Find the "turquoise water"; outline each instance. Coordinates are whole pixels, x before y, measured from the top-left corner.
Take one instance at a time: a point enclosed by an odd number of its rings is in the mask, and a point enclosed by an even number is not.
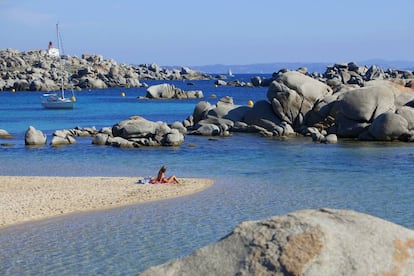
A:
[[[325,207],[353,209],[380,217],[410,228],[414,228],[414,185],[412,179],[414,148],[412,144],[398,143],[361,143],[342,141],[335,145],[314,144],[309,138],[287,139],[270,139],[251,134],[235,134],[231,137],[211,141],[206,137],[186,136],[185,144],[178,148],[151,148],[131,150],[91,145],[91,138],[77,138],[78,144],[59,148],[44,147],[36,148],[25,148],[23,136],[29,124],[50,134],[56,129],[94,126],[98,128],[112,125],[132,115],[141,115],[148,119],[170,122],[181,121],[191,114],[198,100],[184,101],[137,101],[136,96],[145,95],[145,89],[112,89],[103,91],[86,91],[77,94],[78,103],[74,111],[41,110],[39,100],[40,93],[0,93],[0,127],[16,135],[16,140],[2,142],[14,143],[12,147],[0,146],[0,175],[119,176],[139,176],[152,175],[163,163],[169,167],[168,172],[185,177],[210,177],[216,180],[215,185],[200,193],[185,197],[104,211],[65,216],[58,218],[0,229],[0,275],[99,275],[133,275],[147,268],[188,254],[201,247],[215,242],[227,234],[241,221],[259,219],[300,209]],[[196,81],[192,87],[183,82],[173,82],[186,90],[202,89],[208,101],[217,102],[208,95],[232,96],[236,104],[246,104],[248,100],[265,99],[266,88],[253,89],[224,87],[214,88],[211,81]],[[123,90],[127,97],[119,97]]]

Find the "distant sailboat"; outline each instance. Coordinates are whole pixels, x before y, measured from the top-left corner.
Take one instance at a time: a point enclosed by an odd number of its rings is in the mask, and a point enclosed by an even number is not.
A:
[[[46,93],[42,95],[41,99],[41,103],[44,108],[49,109],[73,109],[76,99],[74,95],[73,89],[71,86],[72,98],[65,98],[64,83],[64,74],[68,74],[64,69],[63,61],[60,54],[61,44],[61,38],[58,24],[56,24],[56,28],[58,44],[58,48],[53,48],[52,42],[49,43],[48,55],[58,58],[60,67],[60,79],[61,77],[60,86],[60,96],[56,93]]]
[[[228,70],[228,75],[229,77],[233,77],[234,76],[230,67]]]

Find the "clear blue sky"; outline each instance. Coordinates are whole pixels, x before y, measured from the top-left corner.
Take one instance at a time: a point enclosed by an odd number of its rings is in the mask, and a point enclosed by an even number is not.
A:
[[[375,0],[349,0],[345,1],[319,0],[291,0],[287,1],[269,0],[250,1],[246,0],[210,0],[206,1],[182,0],[156,0],[148,1],[130,0],[118,1],[86,0],[82,1],[74,0],[67,1],[47,0],[0,0],[0,49],[12,48],[21,51],[46,48],[50,39],[55,42],[55,24],[59,22],[66,54],[79,56],[84,53],[103,55],[105,59],[113,59],[121,63],[136,64],[155,62],[160,65],[178,65],[183,66],[217,64],[241,64],[279,62],[337,62],[360,61],[377,58],[388,60],[414,61],[414,0],[379,1]]]

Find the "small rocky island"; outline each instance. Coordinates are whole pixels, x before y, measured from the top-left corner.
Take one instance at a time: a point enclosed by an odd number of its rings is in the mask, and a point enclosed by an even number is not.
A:
[[[62,57],[67,68],[68,74],[65,78],[64,84],[68,84],[70,80],[75,90],[90,89],[101,89],[115,87],[122,87],[127,88],[144,86],[139,80],[190,80],[209,79],[210,76],[191,69],[186,67],[178,69],[170,69],[162,68],[156,64],[129,65],[123,64],[119,64],[115,61],[111,59],[107,60],[100,55],[91,55],[85,54],[80,57],[66,55]],[[59,71],[59,63],[57,57],[49,54],[48,50],[35,50],[24,52],[20,52],[13,49],[0,50],[0,91],[49,91],[58,90],[60,78]]]

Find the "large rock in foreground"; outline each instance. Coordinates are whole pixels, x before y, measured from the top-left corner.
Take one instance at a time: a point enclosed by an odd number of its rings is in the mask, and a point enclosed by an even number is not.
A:
[[[284,216],[274,217],[265,220],[244,222],[237,226],[233,232],[216,244],[203,248],[189,256],[161,266],[151,268],[140,275],[411,275],[414,270],[414,231],[402,227],[375,217],[347,210],[339,210],[324,209],[320,210],[305,210],[292,213]]]

